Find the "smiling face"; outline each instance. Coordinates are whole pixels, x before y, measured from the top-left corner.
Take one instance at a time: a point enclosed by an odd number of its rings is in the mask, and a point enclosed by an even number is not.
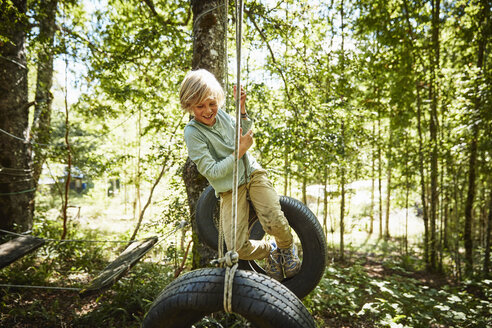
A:
[[[180,102],[183,109],[193,115],[194,115],[196,120],[206,125],[210,126],[214,125],[217,112],[219,107],[223,106],[225,99],[224,92],[220,84],[213,74],[203,69],[199,69],[188,73],[183,80],[180,91]]]
[[[212,126],[215,124],[217,111],[218,111],[218,103],[213,97],[208,97],[202,102],[192,106],[191,107],[193,114],[196,120],[208,126]]]

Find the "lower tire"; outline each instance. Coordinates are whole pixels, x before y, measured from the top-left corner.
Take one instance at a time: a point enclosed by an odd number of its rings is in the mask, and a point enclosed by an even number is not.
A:
[[[326,264],[327,247],[323,230],[316,217],[307,206],[295,199],[285,196],[280,196],[280,202],[281,208],[291,227],[297,235],[300,241],[302,248],[302,265],[299,273],[293,277],[282,281],[285,286],[301,299],[309,294],[317,285],[323,276]],[[218,229],[213,216],[217,214],[218,203],[218,199],[213,188],[209,185],[202,193],[197,203],[196,214],[196,221],[198,233],[205,244],[217,251],[218,239]],[[252,220],[250,230],[250,239],[261,239],[265,234],[258,220]],[[266,273],[255,261],[250,261],[240,260],[239,268],[246,270],[251,270],[260,273]]]
[[[223,310],[224,282],[225,268],[207,268],[189,272],[179,277],[168,285],[154,301],[143,322],[142,328],[186,328],[199,321],[206,315]],[[277,327],[294,328],[316,328],[313,318],[298,298],[284,286],[275,280],[266,276],[249,271],[237,270],[234,276],[232,295],[232,311],[240,315],[259,328],[273,328]]]

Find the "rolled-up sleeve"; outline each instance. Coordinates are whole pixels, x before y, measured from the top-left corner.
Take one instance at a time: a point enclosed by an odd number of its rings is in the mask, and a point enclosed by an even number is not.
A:
[[[250,118],[245,118],[247,119],[241,119],[240,123],[243,130],[243,134],[247,133],[247,131],[251,129],[253,122]]]

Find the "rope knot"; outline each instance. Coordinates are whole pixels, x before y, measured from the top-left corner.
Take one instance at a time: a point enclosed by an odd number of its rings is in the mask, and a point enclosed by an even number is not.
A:
[[[226,265],[229,267],[233,266],[234,264],[238,263],[239,259],[238,253],[234,251],[228,251],[225,255],[224,257]]]
[[[224,256],[217,259],[211,260],[211,264],[215,265],[219,265],[219,266],[224,264],[228,267],[231,267],[238,263],[239,259],[238,253],[234,251],[228,251]]]

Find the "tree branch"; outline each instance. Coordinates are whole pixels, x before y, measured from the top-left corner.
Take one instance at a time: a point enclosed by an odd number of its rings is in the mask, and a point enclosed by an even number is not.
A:
[[[172,20],[168,19],[164,20],[157,12],[154,5],[153,0],[143,0],[144,3],[149,7],[150,11],[154,17],[156,17],[161,24],[164,25],[184,26],[188,25],[189,22],[191,18],[191,6],[188,6],[187,12],[187,16],[183,22],[173,22]]]
[[[266,45],[268,50],[269,50],[275,69],[276,68],[282,79],[285,87],[286,93],[289,103],[291,103],[291,98],[289,90],[287,81],[285,77],[276,60],[275,55],[265,35],[261,29],[260,29],[255,20],[253,16],[254,16],[249,10],[245,10],[245,12],[255,27],[255,28],[259,33],[261,37]]]

